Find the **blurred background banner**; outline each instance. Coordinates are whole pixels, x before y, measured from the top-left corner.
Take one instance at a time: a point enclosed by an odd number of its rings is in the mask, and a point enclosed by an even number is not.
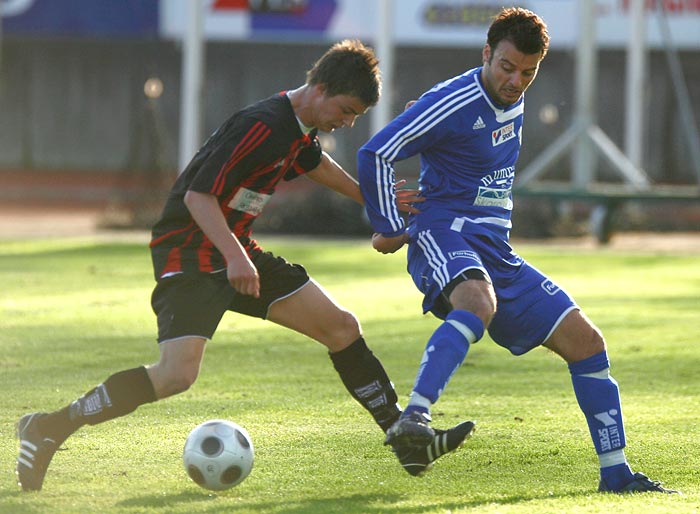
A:
[[[479,65],[487,27],[504,2],[500,0],[0,0],[0,205],[85,205],[124,215],[125,221],[147,225],[160,209],[165,192],[199,144],[231,114],[257,100],[304,83],[306,70],[335,40],[357,38],[377,48],[385,81],[381,103],[357,121],[355,128],[322,135],[322,144],[353,175],[357,150],[377,128],[373,116],[394,117],[406,104],[439,82]],[[537,198],[520,198],[514,220],[520,235],[546,236],[561,233],[580,233],[598,201],[620,214],[620,228],[666,230],[700,230],[700,148],[697,123],[700,111],[700,0],[528,0],[514,3],[539,13],[548,24],[552,45],[533,87],[528,90],[523,145],[519,162],[520,179],[544,175],[564,188]],[[683,188],[673,203],[652,202],[655,192],[642,203],[624,198],[607,198],[611,184],[626,186],[615,163],[593,155],[590,173],[606,190],[593,196],[570,190],[582,186],[570,157],[560,150],[573,146],[565,137],[583,113],[590,120],[594,140],[605,143],[605,156],[620,154],[633,127],[638,150],[634,163],[642,169],[650,187],[663,184]],[[369,228],[361,219],[361,209],[317,190],[306,180],[296,180],[281,188],[257,224],[285,232],[361,233]],[[581,109],[579,64],[584,53],[591,62],[586,75],[590,101]],[[419,164],[415,159],[400,163],[396,172],[414,184]],[[544,156],[553,155],[544,172],[527,173]],[[591,33],[582,29],[582,8],[592,13]],[[187,82],[188,60],[198,72],[191,85]],[[592,44],[592,52],[580,53],[582,35]],[[184,127],[193,130],[192,144],[183,144]],[[334,224],[313,226],[315,219],[338,220]],[[635,81],[630,81],[630,62],[637,62]],[[191,33],[197,33],[198,45],[190,45]],[[633,48],[639,60],[629,59]]]
[[[372,39],[375,35],[380,3],[376,0],[282,0],[278,1],[212,0],[205,4],[204,33],[208,39],[273,41],[284,40],[315,40],[330,41],[350,37]],[[503,1],[415,0],[400,0],[395,4],[392,37],[396,44],[454,46],[483,46],[484,32],[493,17],[503,5]],[[700,48],[700,4],[699,0],[651,0],[647,2],[649,11],[657,11],[664,1],[676,45],[682,48]],[[576,42],[577,30],[571,23],[577,19],[577,0],[532,0],[517,3],[540,14],[549,24],[554,48],[574,46]],[[629,0],[596,0],[599,45],[606,47],[620,47],[626,45],[629,26]],[[181,38],[186,25],[184,0],[161,0],[161,34],[165,37]],[[648,21],[648,44],[652,47],[660,47],[664,44],[660,32],[651,17]]]
[[[3,18],[3,30],[6,35],[63,36],[79,36],[83,37],[100,36],[157,36],[159,28],[159,0],[0,0],[0,12]]]
[[[372,39],[375,35],[380,3],[376,0],[202,0],[204,12],[204,37],[211,40],[298,41],[333,41],[344,38]],[[189,0],[0,0],[3,12],[3,28],[6,34],[93,36],[157,36],[181,40],[187,25],[187,4]],[[489,0],[399,0],[393,14],[393,40],[397,44],[450,46],[482,46],[485,28],[504,2]],[[679,48],[700,49],[700,0],[645,0],[648,12],[653,13],[665,7],[675,45]],[[571,23],[577,19],[577,0],[532,0],[517,3],[540,14],[549,24],[553,48],[570,47],[576,44],[577,30]],[[622,47],[626,45],[629,28],[630,0],[595,0],[598,32],[598,44],[602,47]],[[664,42],[658,25],[650,15],[647,21],[647,44],[653,48],[661,48]]]

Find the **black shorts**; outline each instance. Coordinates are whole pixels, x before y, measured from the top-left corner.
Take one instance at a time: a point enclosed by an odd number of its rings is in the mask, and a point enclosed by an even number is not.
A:
[[[227,279],[226,270],[213,273],[182,273],[158,280],[151,299],[152,308],[157,316],[158,330],[158,342],[189,336],[197,336],[211,339],[224,313],[229,310],[255,317],[265,319],[271,304],[294,293],[309,281],[309,276],[303,266],[290,263],[281,257],[275,257],[272,253],[260,251],[253,256],[252,260],[258,271],[260,278],[260,297],[256,298],[236,292]]]

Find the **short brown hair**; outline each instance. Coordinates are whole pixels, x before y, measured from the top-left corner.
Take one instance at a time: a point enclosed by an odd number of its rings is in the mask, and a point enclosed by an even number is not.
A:
[[[332,96],[343,94],[357,97],[368,107],[373,106],[378,102],[381,91],[381,77],[377,58],[372,49],[357,40],[345,40],[332,46],[313,66],[307,73],[307,85],[324,85],[327,95]]]
[[[494,18],[488,32],[487,43],[494,50],[501,40],[507,40],[513,43],[517,50],[525,54],[540,54],[541,58],[544,58],[548,50],[550,39],[545,22],[535,13],[527,9],[516,7],[502,9]]]

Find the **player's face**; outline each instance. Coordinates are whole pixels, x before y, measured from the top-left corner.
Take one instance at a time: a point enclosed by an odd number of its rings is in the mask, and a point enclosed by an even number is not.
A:
[[[517,50],[514,44],[507,40],[502,40],[492,49],[487,43],[483,50],[483,64],[482,79],[489,95],[497,104],[504,106],[511,105],[517,102],[525,91],[534,80],[538,71],[541,58],[540,54],[524,54]]]
[[[331,132],[337,128],[352,127],[358,117],[366,112],[368,108],[363,102],[356,97],[349,95],[342,95],[328,96],[324,93],[319,96],[316,106],[313,126],[324,132]]]

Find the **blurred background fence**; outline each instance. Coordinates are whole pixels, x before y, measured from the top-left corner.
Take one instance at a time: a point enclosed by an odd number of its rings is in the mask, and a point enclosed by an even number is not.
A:
[[[88,205],[105,210],[105,224],[148,226],[161,208],[164,195],[177,174],[182,88],[182,39],[188,0],[151,0],[115,2],[108,0],[4,0],[0,51],[0,202],[7,205]],[[339,0],[260,2],[205,0],[205,50],[201,121],[203,139],[233,112],[259,99],[303,84],[307,70],[334,40],[355,36],[372,45],[377,33],[371,17],[376,2]],[[384,86],[391,116],[401,112],[405,103],[439,82],[479,65],[488,19],[501,2],[437,1],[394,1],[415,12],[430,29],[457,31],[464,40],[448,42],[402,31],[401,17],[396,17],[392,81]],[[574,114],[575,18],[545,16],[555,9],[575,9],[576,0],[544,1],[518,2],[541,13],[550,26],[554,42],[528,95],[520,166],[522,170],[570,126]],[[654,42],[653,17],[658,2],[647,2],[651,42],[647,56],[647,76],[642,89],[645,124],[643,134],[643,167],[654,184],[698,185],[669,69],[667,50],[661,41]],[[318,189],[306,180],[296,180],[281,188],[257,224],[259,230],[305,233],[366,234],[369,230],[359,207]],[[624,28],[629,0],[607,0],[597,3],[603,42],[598,47],[595,121],[617,146],[624,146],[626,50],[624,36],[607,35],[606,14]],[[523,197],[516,202],[514,235],[528,236],[575,234],[585,231],[594,204],[569,199]],[[700,203],[630,203],[617,216],[620,230],[699,230]],[[700,2],[686,1],[682,10],[669,12],[678,39],[677,54],[688,90],[692,111],[700,113]],[[371,134],[370,116],[363,117],[350,129],[323,136],[323,145],[350,173],[355,174],[355,152]],[[598,180],[613,183],[621,181],[614,169],[602,159],[595,162]],[[571,161],[564,158],[548,174],[548,178],[566,182],[571,176]],[[417,172],[417,160],[400,164],[398,174],[414,182]],[[366,26],[352,25],[365,10]],[[322,13],[326,23],[314,27],[309,20],[317,22]]]

